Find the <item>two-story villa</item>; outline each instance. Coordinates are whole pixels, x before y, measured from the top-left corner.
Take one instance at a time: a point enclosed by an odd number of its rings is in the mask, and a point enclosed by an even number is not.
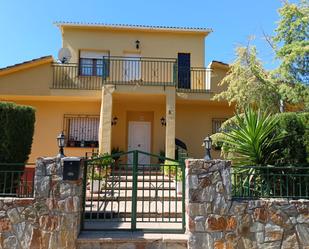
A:
[[[62,34],[62,45],[70,55],[62,63],[51,56],[47,56],[0,69],[0,101],[10,101],[36,107],[36,122],[34,139],[30,161],[34,161],[37,156],[51,156],[57,153],[56,137],[63,129],[67,139],[65,151],[66,156],[82,156],[93,147],[98,147],[101,153],[108,152],[117,147],[124,151],[136,149],[157,154],[164,150],[167,157],[175,158],[175,138],[181,146],[186,145],[189,156],[202,157],[205,153],[201,145],[204,137],[215,132],[223,121],[233,115],[233,109],[225,102],[211,101],[212,95],[223,90],[218,84],[226,74],[229,65],[214,61],[205,68],[205,39],[212,30],[203,28],[188,28],[124,25],[87,24],[63,22],[56,22]],[[139,160],[145,163],[150,159],[146,157]]]

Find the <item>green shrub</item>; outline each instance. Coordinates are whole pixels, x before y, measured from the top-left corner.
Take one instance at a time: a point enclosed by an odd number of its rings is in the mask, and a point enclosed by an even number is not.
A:
[[[90,162],[89,163],[89,164],[94,165],[101,168],[111,167],[115,160],[112,156],[107,153],[103,153],[105,154],[99,154],[95,156],[92,157]]]
[[[0,147],[0,163],[8,163],[7,165],[3,164],[0,167],[0,171],[24,171],[24,166],[28,159],[31,151],[32,142],[34,130],[35,116],[35,111],[32,107],[26,106],[22,106],[7,102],[0,102],[0,140],[1,138]],[[19,185],[21,174],[15,173],[10,175],[13,176],[8,178],[0,172],[0,187],[3,193],[15,195]]]
[[[309,120],[309,113],[290,113],[281,113],[276,115],[276,119],[278,120],[278,124],[276,130],[277,134],[285,132],[286,134],[282,141],[279,142],[277,146],[278,150],[277,155],[277,159],[274,164],[283,166],[290,165],[303,165],[308,162],[309,150],[309,132],[308,128]]]
[[[0,102],[0,136],[1,140],[0,147],[0,162],[9,163],[24,163],[28,160],[31,149],[33,137],[34,130],[35,116],[35,111],[33,107],[27,106],[16,105],[15,103],[5,102]]]
[[[243,116],[236,115],[236,119],[233,125],[231,125],[227,131],[223,131],[223,137],[222,137],[224,149],[229,153],[230,158],[233,162],[234,165],[268,165],[275,156],[277,149],[274,145],[281,141],[284,134],[277,134],[274,132],[278,122],[275,117],[265,112],[256,111],[251,108],[247,108]]]
[[[296,165],[302,166],[308,165],[309,161],[309,112],[299,113],[291,112],[289,113],[282,113],[276,114],[275,119],[277,120],[277,124],[274,132],[278,135],[282,135],[283,139],[279,141],[272,147],[275,152],[273,159],[267,162],[270,164],[279,166]],[[217,133],[212,135],[213,143],[214,147],[220,147],[222,156],[225,158],[231,159],[232,155],[227,145],[224,141],[226,139],[226,135],[223,133],[229,133],[232,129],[239,126],[236,115],[223,123],[221,127],[222,133]],[[240,114],[239,117],[243,118],[243,114]]]
[[[176,161],[165,160],[164,165],[161,166],[161,170],[165,173],[163,174],[169,177],[172,178],[173,178],[179,182],[180,181],[182,181],[182,169],[180,163]]]

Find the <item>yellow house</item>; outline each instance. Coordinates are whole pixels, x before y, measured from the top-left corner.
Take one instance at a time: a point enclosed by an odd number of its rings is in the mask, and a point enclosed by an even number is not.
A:
[[[100,153],[110,153],[114,147],[124,151],[136,149],[157,154],[164,150],[166,157],[175,158],[176,145],[185,146],[190,157],[202,158],[205,150],[201,145],[204,137],[215,132],[223,121],[233,115],[233,108],[226,103],[211,100],[214,94],[223,90],[218,84],[228,71],[228,64],[214,61],[205,68],[205,39],[212,30],[203,28],[191,28],[127,25],[83,24],[79,23],[57,22],[62,35],[62,48],[57,61],[51,56],[47,56],[0,69],[0,101],[10,101],[36,107],[36,120],[34,140],[29,161],[33,162],[39,156],[54,156],[58,151],[56,137],[63,130],[66,137],[65,155],[70,156],[81,156],[95,148],[99,148]],[[212,155],[218,156],[219,152]]]

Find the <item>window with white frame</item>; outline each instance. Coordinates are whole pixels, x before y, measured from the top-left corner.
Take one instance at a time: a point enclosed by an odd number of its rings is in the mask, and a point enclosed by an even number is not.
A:
[[[217,133],[221,131],[221,129],[220,129],[222,124],[228,119],[224,118],[215,118],[213,119],[212,120],[212,134],[213,134]]]
[[[67,147],[97,147],[98,145],[99,118],[99,116],[95,115],[64,115],[64,128],[67,139]]]
[[[107,76],[108,72],[108,59],[109,53],[107,52],[84,51],[83,51],[80,51],[80,56],[79,60],[80,68],[80,75],[83,76],[98,76],[102,77],[103,76]]]

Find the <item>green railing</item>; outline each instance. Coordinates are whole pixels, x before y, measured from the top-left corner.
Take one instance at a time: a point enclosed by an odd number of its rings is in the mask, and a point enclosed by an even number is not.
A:
[[[53,66],[53,82],[51,88],[56,89],[65,89],[88,90],[98,90],[102,89],[102,76],[98,75],[83,73],[94,69],[92,65],[83,65],[83,71],[78,63],[68,63],[62,64],[54,63]],[[103,70],[103,66],[97,66],[97,70]]]
[[[26,198],[33,197],[33,193],[34,189],[33,187],[34,181],[34,164],[30,164],[14,163],[0,163],[0,197],[13,197]]]
[[[84,184],[84,207],[82,227],[85,230],[135,230],[167,232],[184,232],[185,225],[184,184],[184,164],[171,159],[163,158],[159,156],[139,151],[132,151],[126,153],[116,154],[109,156],[95,157],[86,161]],[[159,164],[162,160],[166,162],[165,164]]]
[[[201,93],[211,91],[211,70],[206,68],[198,67],[191,67],[190,70],[179,72],[177,67],[178,63],[176,58],[137,57],[108,56],[101,59],[96,59],[101,63],[88,64],[80,63],[53,63],[53,80],[51,88],[56,89],[96,90],[100,90],[103,84],[124,85],[157,86],[172,86],[177,87],[177,91],[184,92],[197,92]]]
[[[203,93],[207,93],[211,91],[211,69],[200,67],[191,67],[187,74],[183,72],[182,73],[182,79],[178,79],[178,84],[177,91],[180,92],[186,92]]]
[[[285,167],[265,166],[263,167],[253,166],[232,167],[232,193],[234,198],[290,198],[294,199],[309,198],[309,167]]]
[[[177,77],[176,66],[176,59],[162,58],[133,57],[118,57],[114,56],[112,57],[104,57],[103,59],[106,70],[106,72],[103,76],[103,84],[131,85],[135,85],[166,86],[176,86]]]

